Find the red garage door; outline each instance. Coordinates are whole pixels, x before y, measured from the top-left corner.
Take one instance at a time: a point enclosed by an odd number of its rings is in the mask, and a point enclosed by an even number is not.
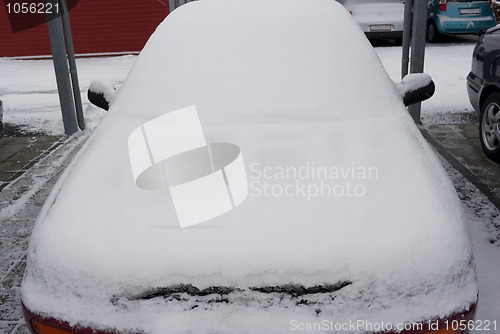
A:
[[[139,1],[127,0],[81,0],[69,11],[72,30],[75,54],[114,54],[126,52],[136,52],[141,50],[149,37],[168,14],[169,10],[168,0],[143,0]],[[39,25],[22,31],[13,32],[10,24],[6,6],[0,3],[0,57],[25,57],[47,55],[51,55],[50,43],[46,24]]]

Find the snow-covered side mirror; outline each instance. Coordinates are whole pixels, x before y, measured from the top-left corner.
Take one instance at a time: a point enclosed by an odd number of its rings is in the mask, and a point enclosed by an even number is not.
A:
[[[101,80],[92,81],[87,93],[88,98],[91,103],[105,110],[108,110],[113,98],[116,91],[115,87],[109,82]]]
[[[397,86],[401,96],[403,100],[404,105],[407,106],[429,99],[434,94],[435,90],[435,85],[430,76],[424,73],[413,73],[405,76]]]

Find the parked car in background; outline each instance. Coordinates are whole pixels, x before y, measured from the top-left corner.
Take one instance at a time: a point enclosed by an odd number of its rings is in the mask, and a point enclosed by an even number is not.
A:
[[[30,239],[21,296],[29,329],[36,334],[91,333],[221,333],[261,334],[306,332],[411,334],[468,332],[458,329],[458,323],[474,319],[478,294],[471,244],[459,198],[443,166],[421,134],[402,102],[417,102],[412,93],[432,83],[428,76],[411,76],[396,85],[385,71],[380,59],[350,14],[338,2],[327,0],[207,0],[190,2],[171,12],[150,37],[124,83],[109,101],[109,111],[54,187],[37,220]],[[210,217],[196,226],[180,228],[181,212],[196,215],[220,204],[221,200],[231,211]],[[186,201],[177,207],[175,199],[185,195]],[[94,86],[94,93],[107,91]]]
[[[496,27],[489,30],[479,38],[473,52],[471,70],[467,77],[467,89],[470,101],[473,107],[479,113],[479,129],[481,145],[487,157],[492,160],[500,163],[500,70],[498,66],[500,62],[500,27]]]
[[[428,0],[428,11],[427,38],[429,42],[434,42],[438,41],[441,35],[448,34],[482,34],[488,29],[496,25],[496,20],[491,7],[491,1],[487,0]]]
[[[354,19],[359,25],[367,37],[370,39],[380,38],[381,39],[394,39],[400,44],[402,39],[404,22],[404,3],[400,0],[339,0],[352,15]]]

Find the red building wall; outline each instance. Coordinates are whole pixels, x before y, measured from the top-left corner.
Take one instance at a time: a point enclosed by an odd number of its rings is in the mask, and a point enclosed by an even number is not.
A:
[[[129,0],[80,0],[69,13],[71,24],[75,53],[80,54],[136,52],[141,50],[155,29],[163,20],[169,12],[168,0],[143,0],[139,1]],[[46,55],[51,55],[50,43],[46,23],[21,31],[13,32],[10,23],[6,7],[0,2],[0,57],[24,57]]]

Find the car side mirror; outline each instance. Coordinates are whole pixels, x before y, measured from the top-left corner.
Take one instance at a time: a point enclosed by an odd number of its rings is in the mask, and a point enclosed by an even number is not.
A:
[[[95,80],[92,81],[87,93],[88,100],[93,104],[105,110],[109,110],[109,106],[113,99],[116,89],[112,84],[106,81]]]
[[[435,89],[435,85],[431,77],[424,73],[413,73],[405,76],[397,86],[403,101],[404,105],[407,106],[426,100],[433,96]]]

